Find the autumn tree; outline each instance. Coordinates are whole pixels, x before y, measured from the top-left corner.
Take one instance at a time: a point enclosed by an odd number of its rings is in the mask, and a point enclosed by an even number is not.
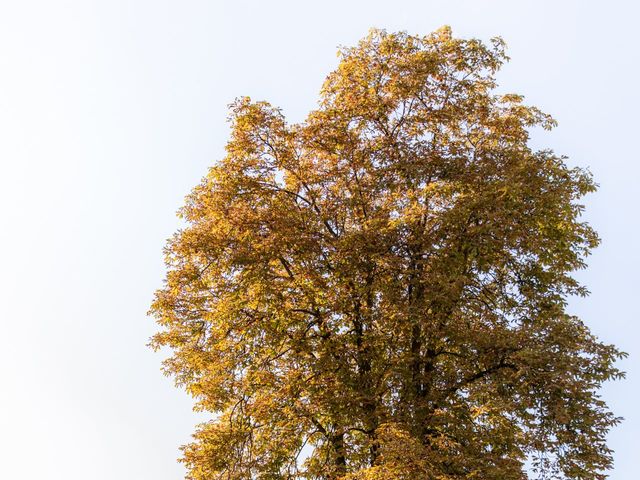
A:
[[[231,108],[232,132],[226,154],[191,193],[180,213],[186,224],[166,246],[167,278],[150,309],[161,327],[151,345],[172,350],[163,368],[196,399],[196,408],[211,413],[211,420],[199,426],[183,457],[190,479],[476,479],[497,480],[540,478],[601,479],[613,460],[604,440],[609,429],[618,422],[597,394],[602,382],[623,376],[613,363],[624,354],[598,340],[580,320],[566,312],[567,298],[588,293],[572,276],[599,239],[580,217],[583,207],[578,200],[596,187],[587,171],[566,166],[565,159],[549,150],[534,151],[528,144],[531,127],[552,128],[554,120],[516,95],[496,95],[495,74],[506,59],[503,42],[456,39],[446,27],[425,37],[374,30],[355,47],[341,49],[339,67],[326,78],[318,107],[300,124],[288,124],[278,108],[242,97]]]

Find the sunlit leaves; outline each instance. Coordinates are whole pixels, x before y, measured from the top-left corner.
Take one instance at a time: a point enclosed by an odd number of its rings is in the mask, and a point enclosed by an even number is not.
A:
[[[528,145],[530,127],[552,128],[554,120],[516,95],[494,95],[494,74],[507,59],[502,41],[460,40],[446,27],[424,38],[374,30],[355,47],[341,49],[339,67],[326,78],[319,107],[301,124],[288,125],[281,112],[267,103],[241,98],[231,106],[232,133],[225,156],[192,192],[181,212],[188,225],[171,239],[166,249],[167,278],[151,309],[161,327],[151,345],[173,349],[164,369],[197,400],[196,407],[213,414],[210,422],[200,426],[183,457],[192,480],[222,479],[525,479],[528,458],[541,476],[556,474],[575,479],[599,479],[612,462],[604,435],[617,421],[596,394],[602,382],[622,376],[613,364],[622,354],[612,346],[601,344],[580,320],[565,313],[567,296],[587,293],[572,277],[599,238],[581,219],[580,197],[596,188],[588,172],[570,168],[553,151],[532,151]]]

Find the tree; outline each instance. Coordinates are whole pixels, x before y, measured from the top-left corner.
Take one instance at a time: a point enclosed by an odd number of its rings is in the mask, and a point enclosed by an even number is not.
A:
[[[525,479],[534,471],[542,478],[601,479],[613,460],[604,438],[617,421],[597,393],[602,382],[624,376],[613,363],[625,354],[599,341],[579,319],[566,313],[567,297],[588,293],[572,276],[599,239],[580,217],[583,207],[577,200],[596,188],[588,171],[570,167],[551,150],[533,151],[528,145],[530,127],[552,128],[554,120],[536,108],[524,105],[521,95],[496,95],[495,74],[506,59],[503,42],[456,39],[446,27],[424,37],[374,30],[354,48],[342,48],[340,65],[324,82],[319,107],[301,124],[288,125],[279,109],[242,97],[231,108],[232,133],[226,155],[191,193],[180,213],[187,223],[166,246],[166,286],[157,292],[151,311],[162,328],[152,339],[152,347],[173,349],[163,368],[196,399],[196,408],[213,414],[183,449],[189,479]]]

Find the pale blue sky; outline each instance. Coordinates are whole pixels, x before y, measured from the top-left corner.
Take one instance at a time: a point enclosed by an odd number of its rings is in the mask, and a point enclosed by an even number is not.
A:
[[[603,237],[603,244],[590,259],[590,269],[579,274],[593,295],[570,305],[604,341],[613,342],[632,355],[622,364],[629,378],[602,391],[616,413],[627,418],[609,437],[617,460],[611,479],[635,480],[640,417],[637,408],[640,380],[637,277],[640,267],[637,185],[640,172],[637,143],[639,57],[637,31],[640,9],[634,1],[317,1],[266,1],[0,0],[0,256],[0,479],[95,480],[180,479],[185,471],[175,460],[199,418],[190,411],[190,399],[159,372],[161,356],[144,347],[155,326],[144,314],[163,276],[162,245],[179,224],[173,214],[210,164],[222,156],[227,135],[226,104],[243,94],[279,105],[291,121],[300,121],[314,104],[324,76],[336,65],[335,46],[354,44],[371,26],[423,34],[449,23],[457,36],[484,38],[500,34],[507,41],[512,59],[499,76],[502,90],[525,94],[527,100],[553,114],[561,125],[551,133],[535,133],[534,143],[571,156],[570,163],[590,167],[602,188],[588,199],[587,217]]]

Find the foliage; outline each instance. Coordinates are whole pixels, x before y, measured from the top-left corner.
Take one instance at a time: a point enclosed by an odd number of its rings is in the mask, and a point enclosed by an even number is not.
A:
[[[554,120],[515,95],[496,95],[494,75],[507,58],[500,38],[486,43],[454,38],[447,27],[425,37],[374,30],[354,48],[342,48],[340,64],[323,85],[319,107],[301,124],[288,125],[279,109],[242,97],[231,106],[232,135],[225,156],[192,192],[181,212],[186,224],[166,246],[167,279],[150,309],[161,327],[151,346],[172,348],[164,369],[196,399],[196,408],[212,413],[212,420],[200,426],[183,454],[190,479],[472,479],[526,479],[534,469],[541,478],[603,479],[612,462],[605,433],[618,422],[596,393],[602,382],[623,376],[613,363],[624,354],[598,341],[581,321],[565,312],[567,297],[587,293],[571,276],[598,241],[596,233],[579,218],[583,207],[576,201],[596,187],[587,171],[570,167],[550,150],[533,151],[528,145],[530,127],[552,128]]]

